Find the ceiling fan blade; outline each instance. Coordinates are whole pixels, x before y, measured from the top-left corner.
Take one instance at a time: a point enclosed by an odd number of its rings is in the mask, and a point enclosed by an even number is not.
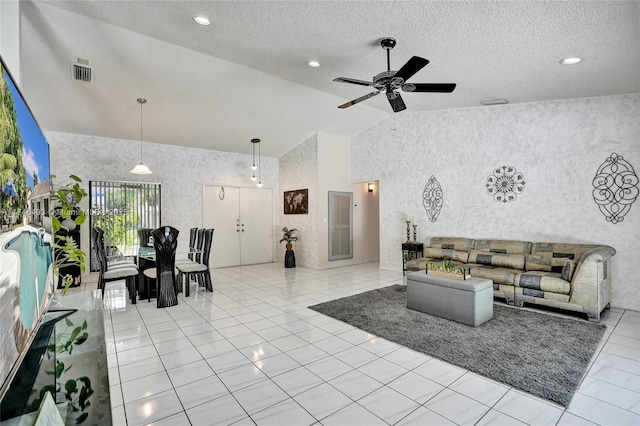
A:
[[[406,106],[400,94],[396,92],[393,92],[387,91],[387,98],[395,114],[395,112],[397,112],[402,111],[406,109]]]
[[[436,92],[449,93],[453,92],[456,87],[456,83],[407,83],[402,86],[402,90],[406,92]]]
[[[367,86],[371,86],[374,84],[371,82],[369,82],[361,80],[343,77],[340,77],[333,80],[335,82],[347,83],[360,85]]]
[[[351,106],[361,102],[379,94],[381,92],[377,91],[375,91],[368,94],[341,105],[337,108],[343,109]]]
[[[398,84],[402,84],[429,63],[429,60],[416,56],[411,57],[401,69],[397,71],[394,77],[394,81]]]

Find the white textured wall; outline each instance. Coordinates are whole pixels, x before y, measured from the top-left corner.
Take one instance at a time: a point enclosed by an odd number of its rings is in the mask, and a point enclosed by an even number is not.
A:
[[[250,175],[251,155],[247,155],[158,144],[143,143],[143,162],[153,170],[154,174],[149,176],[137,176],[128,172],[140,159],[140,142],[64,133],[46,132],[46,137],[50,145],[51,173],[56,175],[60,179],[72,174],[79,176],[88,192],[89,180],[133,181],[161,183],[162,207],[162,224],[173,226],[180,230],[179,243],[179,250],[188,247],[190,227],[202,227],[202,205],[203,183],[218,185],[251,187]],[[274,194],[278,194],[278,159],[263,157],[261,163],[262,169],[261,178],[266,187],[274,188]],[[89,234],[88,230],[82,233],[82,246],[85,251],[89,244]]]
[[[623,156],[640,174],[640,94],[440,111],[396,114],[358,135],[352,139],[352,181],[380,180],[380,268],[397,270],[401,268],[400,243],[406,239],[404,218],[409,214],[419,219],[418,240],[426,243],[431,236],[460,236],[476,238],[517,239],[538,242],[606,243],[618,251],[613,259],[612,304],[617,307],[640,310],[640,277],[638,273],[638,259],[640,255],[640,201],[636,201],[622,223],[612,224],[606,221],[593,200],[592,181],[600,165],[613,152]],[[504,165],[513,166],[525,175],[525,191],[513,202],[499,203],[486,193],[485,184],[493,169]],[[444,192],[444,206],[436,223],[429,222],[422,204],[422,191],[431,174],[438,178]]]
[[[279,182],[280,190],[276,198],[279,214],[279,229],[285,226],[289,228],[296,228],[298,231],[297,235],[299,239],[294,245],[297,266],[303,266],[317,269],[318,262],[319,244],[317,237],[317,221],[320,216],[317,203],[318,189],[318,138],[315,134],[279,159]],[[301,215],[283,215],[283,192],[308,188],[309,202],[309,213]],[[283,242],[277,253],[278,262],[283,262],[285,250]],[[281,238],[281,232],[277,234]]]

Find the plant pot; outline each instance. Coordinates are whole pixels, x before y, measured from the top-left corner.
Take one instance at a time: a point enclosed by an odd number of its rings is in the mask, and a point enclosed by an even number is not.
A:
[[[466,280],[472,277],[470,275],[462,274],[451,272],[446,272],[444,271],[427,269],[426,273],[430,275],[445,277],[447,278],[459,280]]]

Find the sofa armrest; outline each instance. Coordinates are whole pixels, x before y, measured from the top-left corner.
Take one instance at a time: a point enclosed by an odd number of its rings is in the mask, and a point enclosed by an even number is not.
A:
[[[606,246],[600,246],[592,249],[585,253],[579,261],[573,276],[571,283],[571,296],[570,303],[583,306],[583,310],[591,318],[599,318],[599,313],[610,303],[611,283],[611,257],[616,253],[613,248]]]

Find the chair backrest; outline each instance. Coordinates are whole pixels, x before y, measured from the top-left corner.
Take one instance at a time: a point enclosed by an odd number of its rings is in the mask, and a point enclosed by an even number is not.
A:
[[[154,246],[156,254],[157,289],[165,288],[170,285],[172,288],[176,286],[175,275],[174,271],[175,267],[175,258],[178,241],[179,230],[170,226],[163,226],[152,231],[151,235],[154,237]]]
[[[189,250],[190,252],[194,249],[195,249],[197,234],[198,229],[199,228],[195,227],[190,229]],[[193,253],[189,253],[188,253],[187,257],[189,258],[187,259],[193,260]]]
[[[196,227],[190,229],[190,233],[189,248],[191,249],[195,248],[197,234],[198,228]]]
[[[197,230],[197,237],[196,248],[198,252],[195,257],[195,261],[199,263],[201,262],[202,255],[202,251],[204,244],[204,235],[205,229],[201,228]]]
[[[201,261],[200,263],[209,267],[209,259],[211,250],[212,240],[214,229],[206,229],[204,233],[204,244],[203,248]]]
[[[140,230],[139,228],[137,232],[138,236],[138,244],[143,245],[147,244],[149,241],[149,237],[150,237],[153,230],[154,229],[145,228],[141,228]]]

